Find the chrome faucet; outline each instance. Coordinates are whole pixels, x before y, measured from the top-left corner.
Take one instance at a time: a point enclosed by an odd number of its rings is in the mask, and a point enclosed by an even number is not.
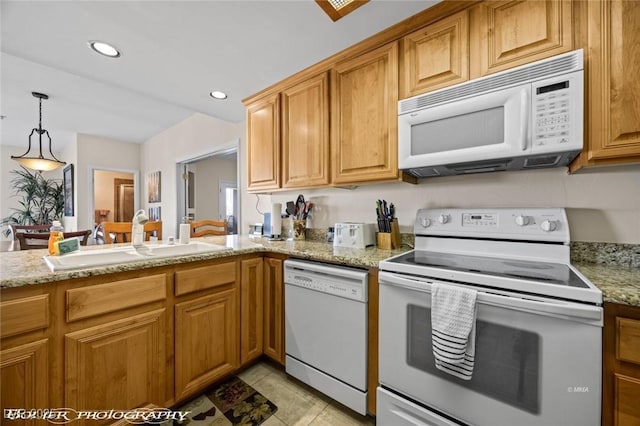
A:
[[[136,212],[132,220],[132,245],[135,247],[142,247],[144,239],[144,224],[150,221],[148,217],[142,209]]]

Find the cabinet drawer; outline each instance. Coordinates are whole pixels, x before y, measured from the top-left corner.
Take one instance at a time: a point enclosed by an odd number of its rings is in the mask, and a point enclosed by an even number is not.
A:
[[[236,261],[201,267],[175,272],[175,295],[178,296],[201,290],[234,283],[236,280]]]
[[[0,334],[2,338],[48,327],[49,323],[49,294],[44,294],[0,303]]]
[[[616,356],[618,360],[640,364],[640,320],[626,318],[620,317],[616,317]]]
[[[125,309],[164,299],[166,298],[166,273],[151,276],[118,281],[104,284],[68,290],[66,292],[66,314],[68,322]]]

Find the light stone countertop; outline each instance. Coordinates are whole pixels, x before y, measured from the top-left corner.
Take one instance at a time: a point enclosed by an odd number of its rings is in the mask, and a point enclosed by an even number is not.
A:
[[[160,266],[198,261],[252,253],[278,253],[298,258],[329,262],[337,264],[366,268],[377,267],[380,261],[409,250],[406,246],[396,250],[380,250],[374,247],[363,249],[335,248],[331,245],[321,241],[270,241],[266,239],[243,235],[220,237],[202,237],[195,240],[226,246],[225,250],[201,254],[180,256],[82,269],[55,272],[51,272],[42,258],[47,254],[46,250],[33,250],[13,252],[0,252],[0,289],[46,283]],[[640,307],[640,268],[579,262],[574,264],[580,272],[602,290],[604,301]],[[85,246],[81,250],[92,250],[104,248],[106,246]]]
[[[77,278],[81,278],[161,266],[227,257],[244,254],[265,252],[282,254],[294,257],[365,268],[376,267],[381,260],[409,250],[409,246],[394,250],[378,250],[375,246],[364,249],[336,248],[322,241],[270,241],[262,237],[237,236],[204,237],[191,240],[200,241],[225,246],[226,249],[212,252],[138,261],[90,268],[51,272],[42,257],[49,253],[44,249],[10,252],[0,252],[0,289],[53,282]],[[103,245],[81,247],[81,251],[109,248]],[[128,244],[117,244],[113,246],[124,246]]]

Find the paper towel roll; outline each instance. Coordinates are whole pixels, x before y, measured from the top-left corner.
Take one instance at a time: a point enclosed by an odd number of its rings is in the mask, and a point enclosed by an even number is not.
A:
[[[179,229],[179,242],[182,244],[189,244],[190,240],[190,224],[180,224]]]
[[[282,225],[281,213],[282,209],[282,203],[273,203],[271,207],[271,237],[280,237]]]

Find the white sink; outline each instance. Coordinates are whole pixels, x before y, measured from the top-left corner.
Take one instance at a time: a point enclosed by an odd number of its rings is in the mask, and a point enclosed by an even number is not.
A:
[[[179,256],[192,255],[230,249],[225,246],[201,242],[191,242],[187,244],[165,245],[148,245],[138,248],[131,246],[118,247],[102,249],[82,251],[72,253],[61,256],[44,256],[44,259],[51,271],[56,271],[86,268],[156,259]]]

